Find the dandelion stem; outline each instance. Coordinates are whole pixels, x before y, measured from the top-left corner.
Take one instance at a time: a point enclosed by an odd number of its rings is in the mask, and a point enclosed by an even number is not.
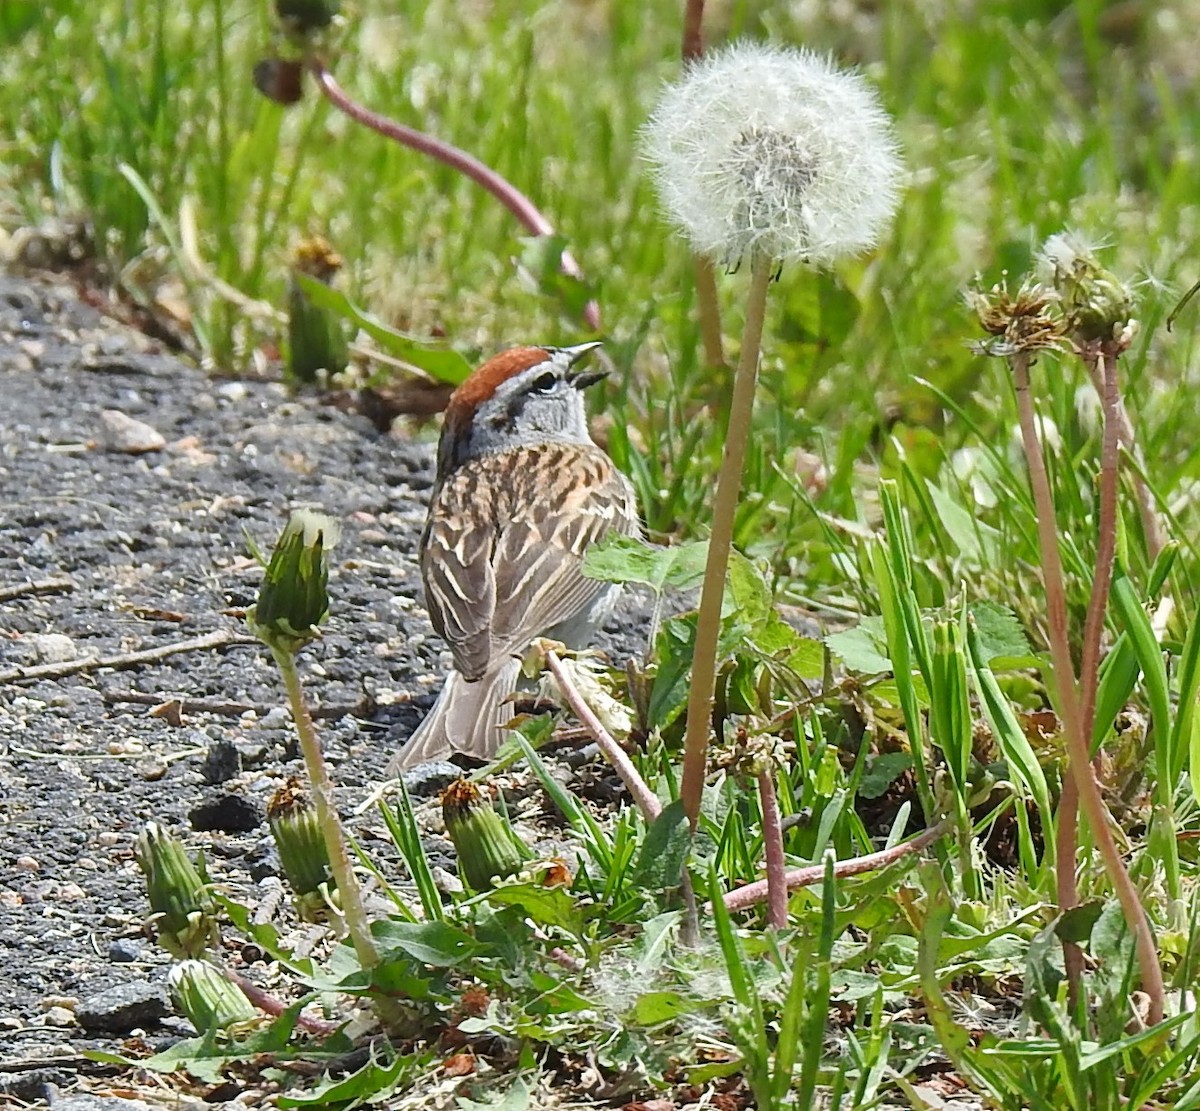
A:
[[[350,118],[383,136],[426,155],[455,169],[480,185],[509,210],[532,235],[549,236],[555,233],[554,227],[533,202],[504,177],[472,155],[451,144],[377,113],[354,101],[340,86],[321,60],[311,57],[307,64],[323,95],[339,110]],[[582,270],[570,252],[562,251],[559,268],[567,276],[583,281]],[[599,304],[590,299],[583,310],[584,321],[594,330],[599,331],[601,324]]]
[[[596,742],[605,758],[614,769],[648,822],[657,818],[663,809],[659,799],[646,783],[629,757],[605,727],[577,687],[555,651],[548,649],[545,653],[546,665],[552,673],[572,710]]]
[[[908,841],[873,853],[836,862],[833,868],[835,878],[844,878],[887,867],[908,855],[918,852],[931,844],[952,828],[951,819],[943,819]],[[743,910],[768,898],[768,880],[760,880],[737,888],[725,894],[723,901],[728,911]],[[824,863],[787,870],[784,877],[787,888],[792,890],[822,882],[826,872]]]
[[[1142,525],[1148,559],[1152,563],[1160,553],[1165,543],[1162,531],[1162,525],[1148,484],[1140,471],[1143,466],[1132,423],[1127,407],[1118,392],[1112,418],[1117,428],[1119,441],[1134,461],[1132,479]],[[1097,396],[1104,402],[1106,385],[1101,360],[1084,359]]]
[[[324,835],[346,926],[360,964],[366,970],[379,964],[379,957],[372,939],[357,880],[352,869],[344,837],[332,797],[332,783],[311,715],[304,697],[293,655],[284,649],[271,646],[271,651],[283,680],[309,780],[318,821]]]
[[[730,406],[728,428],[718,482],[699,610],[687,718],[681,797],[692,830],[696,830],[706,769],[716,679],[722,604],[748,440],[750,432],[767,296],[773,268],[772,260],[763,254],[753,258],[745,324]]]
[[[705,0],[686,0],[684,16],[684,25],[681,48],[681,55],[685,64],[702,56],[704,52],[703,23]]]
[[[785,929],[788,919],[788,890],[784,849],[779,809],[774,780],[775,769],[773,764],[769,763],[758,775],[758,784],[760,800],[768,892],[768,924],[775,929]]]
[[[663,808],[658,798],[646,783],[629,757],[605,727],[579,690],[554,650],[548,649],[545,654],[546,663],[575,714],[590,733],[606,759],[619,776],[649,824],[659,817]],[[693,946],[698,943],[698,920],[696,899],[690,875],[686,869],[682,871],[680,886],[685,905],[683,940],[686,945]]]
[[[1116,355],[1101,347],[1099,351],[1084,353],[1085,362],[1100,388],[1103,416],[1096,564],[1084,629],[1080,671],[1081,693],[1081,723],[1090,748],[1093,733],[1102,635],[1115,558],[1117,525],[1117,503],[1119,468],[1119,423],[1117,416],[1119,398]]]
[[[693,254],[697,310],[706,368],[723,368],[727,366],[725,355],[721,321],[721,315],[714,268],[711,259],[704,255]]]
[[[1164,987],[1154,938],[1148,918],[1110,831],[1108,813],[1090,759],[1090,742],[1084,731],[1079,689],[1070,652],[1063,574],[1059,551],[1053,499],[1036,424],[1029,377],[1030,353],[1021,352],[1011,358],[1023,443],[1035,504],[1044,583],[1048,603],[1051,670],[1057,686],[1067,750],[1067,764],[1097,847],[1136,944],[1143,989],[1150,998],[1148,1021],[1151,1026],[1163,1019]],[[1057,868],[1074,870],[1074,854],[1058,857]]]

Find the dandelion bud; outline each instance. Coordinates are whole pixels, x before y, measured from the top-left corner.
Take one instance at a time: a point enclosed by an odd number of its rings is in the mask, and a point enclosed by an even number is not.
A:
[[[342,258],[323,237],[316,236],[305,240],[296,248],[291,261],[292,271],[288,284],[288,342],[286,376],[292,383],[313,383],[321,373],[329,375],[341,372],[347,365],[347,345],[342,318],[327,308],[315,302],[296,275],[302,274],[328,286],[343,264]]]
[[[1110,340],[1121,342],[1130,328],[1133,300],[1130,290],[1111,272],[1100,266],[1092,249],[1077,236],[1070,233],[1063,233],[1049,237],[1042,250],[1041,263],[1062,299],[1068,330],[1082,343]]]
[[[258,1013],[238,987],[232,983],[213,964],[200,960],[185,960],[171,968],[167,976],[168,990],[174,1009],[188,1019],[200,1035],[214,1029],[222,1030],[236,1023],[254,1019]]]
[[[194,865],[179,841],[153,821],[147,825],[137,840],[134,850],[135,859],[146,878],[148,899],[152,910],[159,943],[172,955],[183,958],[201,956],[217,939],[217,927],[212,915],[213,904],[208,892],[202,857]]]
[[[295,34],[302,34],[327,27],[338,13],[340,6],[340,0],[275,0],[275,9],[280,20],[288,31]]]
[[[252,75],[255,86],[263,95],[281,105],[288,106],[299,102],[303,94],[303,65],[301,61],[268,56],[255,64]]]
[[[496,881],[518,872],[530,855],[526,847],[502,816],[474,785],[461,778],[445,790],[441,798],[445,826],[457,852],[460,876],[472,890],[481,891],[491,888]]]
[[[308,922],[324,919],[327,908],[325,893],[334,887],[328,851],[315,809],[301,787],[299,780],[291,778],[272,796],[267,805],[268,824],[281,861],[282,868],[295,897],[295,904],[298,916]]]
[[[902,167],[892,123],[872,88],[858,74],[837,68],[829,59],[807,51],[740,41],[691,64],[679,82],[668,87],[643,131],[644,150],[653,166],[662,204],[698,252],[735,264],[746,256],[824,264],[873,248],[892,218],[900,191]]]
[[[270,647],[293,655],[305,644],[319,635],[319,627],[328,616],[328,551],[337,541],[340,531],[336,523],[327,516],[309,511],[298,511],[293,513],[273,551],[256,604],[247,614],[247,623],[254,635]]]

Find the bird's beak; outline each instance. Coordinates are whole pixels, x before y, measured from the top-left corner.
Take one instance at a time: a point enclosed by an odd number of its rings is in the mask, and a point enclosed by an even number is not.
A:
[[[576,365],[590,353],[603,345],[598,341],[558,349],[560,353],[566,357],[569,369],[567,375],[568,380],[576,389],[583,389],[598,382],[608,375],[608,370],[602,367],[598,367],[585,370],[575,369]]]

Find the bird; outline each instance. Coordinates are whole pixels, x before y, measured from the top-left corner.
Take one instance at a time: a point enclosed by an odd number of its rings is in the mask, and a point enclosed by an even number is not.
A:
[[[640,537],[641,529],[633,486],[589,435],[583,393],[608,373],[580,363],[601,344],[593,342],[568,347],[522,346],[503,351],[484,362],[450,396],[438,445],[435,481],[418,557],[432,625],[451,649],[453,664],[434,706],[389,767],[394,775],[416,764],[460,754],[487,760],[502,741],[501,726],[514,715],[505,702],[517,687],[521,656],[535,638],[544,637],[582,648],[610,611],[620,587],[583,576],[583,560],[589,545],[612,533]]]

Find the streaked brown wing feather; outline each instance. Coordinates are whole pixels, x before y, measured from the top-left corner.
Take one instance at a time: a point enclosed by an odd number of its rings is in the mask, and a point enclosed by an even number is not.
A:
[[[427,606],[433,626],[451,648],[457,670],[472,682],[482,676],[492,655],[491,626],[496,596],[491,557],[494,546],[494,530],[487,522],[473,521],[456,512],[439,497],[435,500],[427,530],[422,561]]]
[[[456,667],[468,677],[481,675],[489,660],[522,651],[531,639],[578,614],[604,589],[604,584],[582,576],[582,557],[588,546],[614,528],[628,534],[638,530],[632,490],[602,451],[593,445],[553,445],[520,449],[514,459],[487,457],[472,461],[450,476],[434,498],[422,566],[432,622],[453,650]],[[549,517],[541,512],[547,506],[556,507]]]

